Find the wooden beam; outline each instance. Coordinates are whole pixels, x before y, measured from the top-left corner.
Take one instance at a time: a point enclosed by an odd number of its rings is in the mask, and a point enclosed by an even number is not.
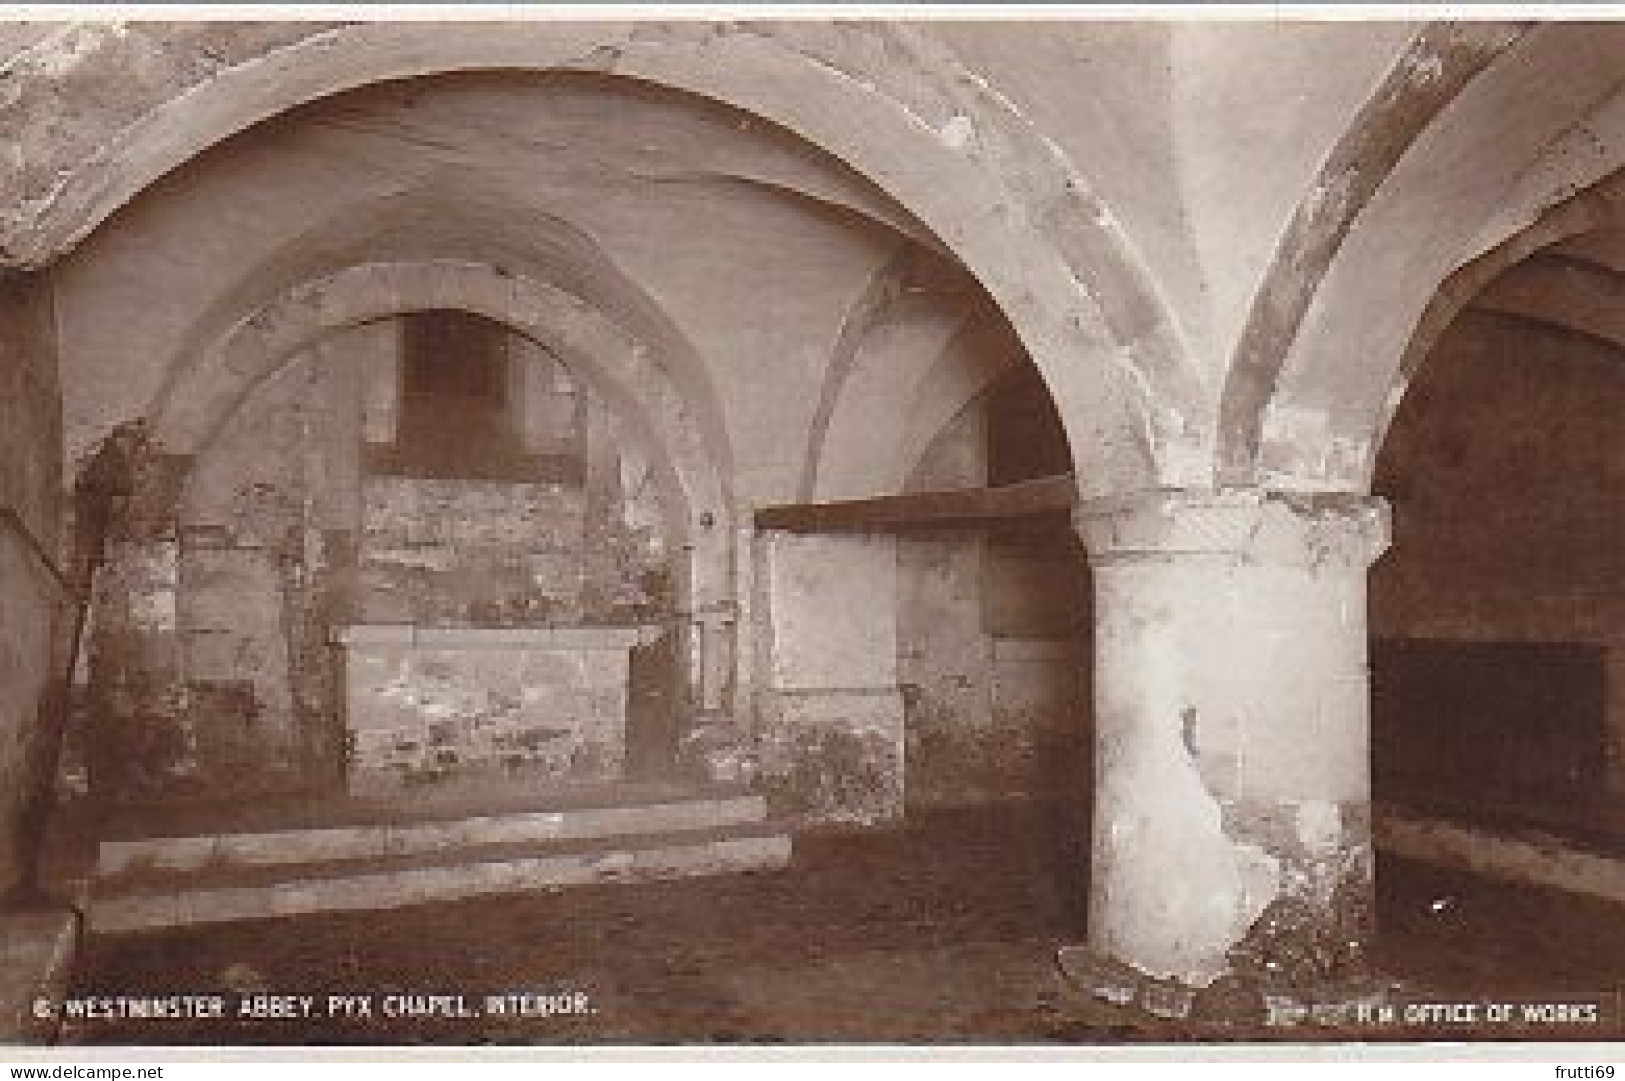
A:
[[[1069,473],[987,488],[904,494],[856,500],[763,507],[754,512],[756,529],[806,533],[855,532],[892,532],[920,529],[987,526],[1032,517],[1069,513],[1076,499],[1075,478]]]

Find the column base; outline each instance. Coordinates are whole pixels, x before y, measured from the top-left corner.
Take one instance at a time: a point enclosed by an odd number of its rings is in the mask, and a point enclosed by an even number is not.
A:
[[[1297,986],[1277,986],[1226,976],[1205,987],[1194,987],[1176,980],[1152,976],[1082,944],[1059,946],[1055,958],[1064,981],[1102,1005],[1100,1022],[1146,1028],[1148,1033],[1175,1029],[1182,1034],[1209,1032],[1236,1036],[1278,1033],[1285,1039],[1314,1028],[1327,1038],[1353,1038],[1378,1032],[1395,1033],[1390,1021],[1384,1021],[1383,1008],[1397,1009],[1420,992],[1374,972],[1351,973],[1312,990]]]
[[[1098,953],[1086,945],[1065,945],[1057,949],[1056,960],[1062,976],[1071,984],[1097,1000],[1154,1018],[1165,1020],[1183,1020],[1191,1016],[1198,990],[1174,980],[1150,976],[1124,963]]]

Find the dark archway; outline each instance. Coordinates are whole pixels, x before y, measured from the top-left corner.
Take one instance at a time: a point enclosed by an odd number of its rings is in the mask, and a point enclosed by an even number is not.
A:
[[[1394,504],[1394,545],[1372,578],[1374,787],[1393,815],[1387,842],[1402,855],[1486,869],[1498,876],[1581,892],[1607,892],[1603,880],[1584,870],[1588,853],[1618,830],[1622,721],[1619,634],[1625,603],[1621,537],[1625,525],[1625,446],[1617,420],[1625,406],[1625,354],[1605,315],[1619,309],[1618,233],[1576,233],[1539,227],[1526,243],[1515,237],[1494,272],[1473,268],[1477,292],[1440,299],[1453,313],[1447,325],[1433,334],[1385,437],[1374,486]],[[1548,857],[1509,844],[1507,838],[1534,827],[1561,839]],[[1422,828],[1431,815],[1451,825]]]

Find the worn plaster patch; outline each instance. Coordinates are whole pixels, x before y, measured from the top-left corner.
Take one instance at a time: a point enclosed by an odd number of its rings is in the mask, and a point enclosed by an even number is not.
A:
[[[955,150],[964,150],[972,144],[976,134],[974,126],[970,118],[963,113],[956,112],[939,128],[938,135],[945,145]]]
[[[1150,975],[1204,988],[1227,973],[1229,952],[1277,896],[1280,883],[1280,863],[1266,848],[1226,832],[1221,804],[1203,780],[1194,756],[1182,745],[1183,723],[1156,725],[1139,723],[1144,717],[1124,718],[1114,725],[1103,716],[1102,781],[1096,830],[1097,874],[1092,932],[1109,953]]]
[[[1401,58],[1402,77],[1411,84],[1424,88],[1436,83],[1442,78],[1445,69],[1444,60],[1437,52],[1414,50],[1404,54]]]

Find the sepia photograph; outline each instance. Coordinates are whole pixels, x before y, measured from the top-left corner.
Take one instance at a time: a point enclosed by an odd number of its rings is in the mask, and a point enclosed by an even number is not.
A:
[[[1553,1048],[1533,1076],[1613,1078],[1625,1035],[1625,9],[1385,6],[585,6],[0,7],[0,1041],[17,1062],[137,1062],[137,1049],[333,1051],[785,1048],[1093,1054]]]

